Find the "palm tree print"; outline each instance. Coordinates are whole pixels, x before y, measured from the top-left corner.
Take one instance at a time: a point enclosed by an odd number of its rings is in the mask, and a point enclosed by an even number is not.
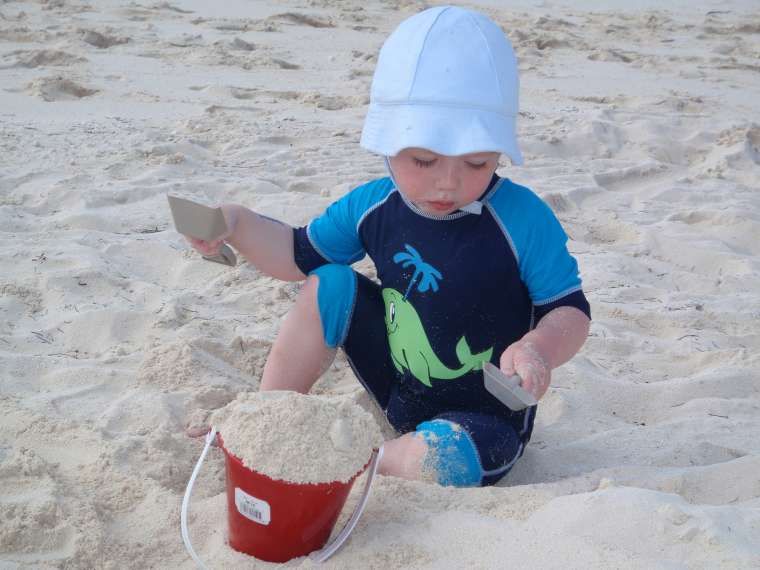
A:
[[[435,293],[439,288],[437,281],[442,279],[442,274],[430,264],[424,262],[418,251],[412,246],[405,244],[405,248],[408,253],[400,252],[396,253],[393,257],[394,263],[401,263],[403,268],[414,266],[415,270],[403,299],[407,298],[418,278],[421,277],[417,290],[424,293],[432,288]]]

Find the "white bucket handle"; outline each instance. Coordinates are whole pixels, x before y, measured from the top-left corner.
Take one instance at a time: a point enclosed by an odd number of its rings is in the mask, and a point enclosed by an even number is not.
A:
[[[383,446],[373,452],[367,469],[368,473],[362,494],[351,516],[344,527],[334,540],[321,549],[309,554],[309,558],[318,563],[323,563],[339,550],[354,529],[366,506],[374,478],[377,472],[379,462],[383,454]],[[185,491],[181,507],[181,535],[187,550],[191,557],[202,570],[209,570],[193,549],[189,535],[187,523],[189,504],[193,486],[212,443],[216,437],[217,431],[213,425],[206,437],[206,443],[198,461],[195,466]]]
[[[364,510],[369,497],[372,483],[377,472],[379,462],[383,454],[383,446],[378,449],[373,451],[370,463],[367,469],[368,473],[362,494],[351,516],[341,531],[332,542],[321,549],[313,552],[309,554],[309,558],[318,563],[324,562],[340,549],[355,527]]]
[[[193,486],[212,443],[216,437],[217,431],[213,425],[206,436],[206,442],[200,457],[195,466],[185,491],[181,507],[181,533],[183,541],[189,554],[199,567],[203,570],[209,570],[195,552],[191,543],[187,523],[188,509]]]

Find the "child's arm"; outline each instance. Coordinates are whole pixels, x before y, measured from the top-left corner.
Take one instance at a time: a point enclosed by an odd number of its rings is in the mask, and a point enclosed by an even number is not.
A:
[[[221,207],[227,224],[228,232],[216,240],[206,241],[187,237],[194,248],[204,255],[212,255],[217,253],[223,242],[229,243],[259,270],[273,277],[288,281],[297,281],[307,278],[295,264],[293,252],[293,230],[291,226],[276,220],[260,215],[245,207],[233,204],[226,204]]]
[[[538,399],[542,397],[548,388],[551,380],[551,370],[565,363],[577,353],[583,345],[588,335],[590,323],[589,318],[577,308],[568,306],[561,306],[552,310],[541,319],[536,327],[506,349],[500,358],[500,368],[507,375],[518,374],[522,379],[522,386]]]

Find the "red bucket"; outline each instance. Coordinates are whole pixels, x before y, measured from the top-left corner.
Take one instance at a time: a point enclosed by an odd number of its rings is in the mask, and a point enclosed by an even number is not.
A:
[[[270,478],[247,467],[224,447],[222,439],[219,434],[220,443],[225,455],[225,463],[229,532],[229,544],[233,549],[269,562],[284,562],[296,557],[304,556],[323,547],[328,540],[356,478],[366,469],[366,465],[347,482],[337,482],[313,484],[298,484]]]

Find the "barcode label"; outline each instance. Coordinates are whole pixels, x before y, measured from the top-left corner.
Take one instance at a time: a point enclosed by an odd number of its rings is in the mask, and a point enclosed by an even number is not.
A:
[[[271,518],[271,511],[268,503],[250,495],[239,488],[235,488],[235,502],[238,512],[250,520],[263,525],[269,525]]]

